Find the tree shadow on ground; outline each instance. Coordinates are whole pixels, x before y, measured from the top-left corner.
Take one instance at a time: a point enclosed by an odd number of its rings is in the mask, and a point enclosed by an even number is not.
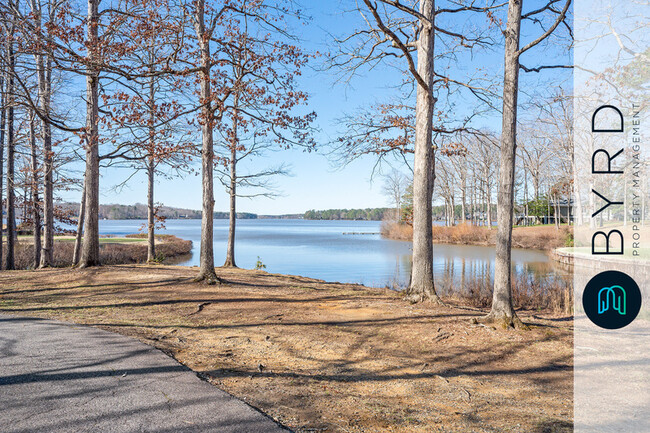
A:
[[[564,420],[546,420],[538,423],[534,428],[531,433],[569,433],[573,432],[573,424]]]

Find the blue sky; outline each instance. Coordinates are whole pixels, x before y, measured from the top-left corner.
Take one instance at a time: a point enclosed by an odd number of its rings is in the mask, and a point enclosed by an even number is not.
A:
[[[359,108],[375,102],[387,102],[399,94],[393,85],[402,80],[401,72],[389,67],[379,67],[345,83],[335,83],[338,76],[334,71],[323,71],[318,68],[305,70],[301,80],[302,88],[310,93],[309,111],[314,110],[318,116],[316,125],[319,129],[315,136],[319,148],[316,152],[306,153],[299,149],[270,152],[263,158],[243,162],[240,171],[249,171],[285,163],[291,167],[292,177],[277,177],[275,183],[281,195],[274,199],[259,198],[238,200],[238,211],[266,214],[301,213],[310,209],[382,207],[390,204],[388,198],[381,193],[383,180],[377,175],[371,183],[371,174],[376,161],[371,157],[365,157],[343,166],[327,155],[329,151],[326,144],[334,140],[341,129],[338,121],[345,114],[350,114]],[[351,2],[305,2],[305,11],[314,18],[308,25],[300,27],[298,33],[306,50],[325,52],[333,45],[329,32],[341,35],[360,25],[359,16],[355,14],[341,14],[341,10]],[[146,181],[144,173],[137,174],[119,192],[111,188],[132,174],[129,170],[112,168],[102,171],[100,203],[134,204],[146,202]],[[200,176],[189,175],[171,180],[160,179],[156,185],[156,201],[172,206],[199,209],[201,205]],[[467,57],[463,73],[472,73],[478,68],[483,68],[499,82],[503,56],[501,48],[496,48],[493,52],[472,58]],[[219,183],[215,182],[215,210],[227,211],[227,195]],[[500,126],[499,114],[495,112],[478,122],[480,126],[498,130]],[[77,190],[60,195],[65,200],[78,201],[80,194]],[[459,111],[466,110],[473,102],[469,100],[456,106]],[[200,168],[197,160],[194,168]],[[554,48],[550,50],[559,56]]]

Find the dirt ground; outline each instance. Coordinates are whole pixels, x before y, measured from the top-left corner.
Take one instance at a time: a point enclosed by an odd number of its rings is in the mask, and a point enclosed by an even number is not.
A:
[[[297,432],[519,432],[548,433],[572,431],[572,394],[573,384],[572,319],[539,311],[519,311],[530,331],[505,330],[470,324],[470,318],[480,316],[485,311],[457,306],[411,305],[401,300],[397,292],[247,270],[217,270],[224,283],[215,287],[192,282],[197,269],[167,266],[121,265],[82,270],[56,269],[33,271],[0,272],[0,311],[69,321],[96,326],[133,337],[164,350],[214,384],[253,405]]]

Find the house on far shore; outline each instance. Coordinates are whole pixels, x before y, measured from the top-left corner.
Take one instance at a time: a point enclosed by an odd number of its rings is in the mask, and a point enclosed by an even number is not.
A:
[[[525,215],[524,213],[520,213],[515,216],[515,225],[522,226],[538,224],[556,224],[555,208],[559,215],[560,223],[574,223],[574,205],[573,200],[561,199],[556,201],[551,199],[549,202],[549,207],[548,207],[550,215],[534,216],[536,215]]]

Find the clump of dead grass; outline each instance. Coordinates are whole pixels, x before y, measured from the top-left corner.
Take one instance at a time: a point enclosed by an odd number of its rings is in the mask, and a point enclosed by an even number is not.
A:
[[[398,240],[403,240],[408,241],[412,240],[413,232],[413,227],[405,223],[390,221],[383,221],[381,225],[380,231],[382,236],[389,239]]]

